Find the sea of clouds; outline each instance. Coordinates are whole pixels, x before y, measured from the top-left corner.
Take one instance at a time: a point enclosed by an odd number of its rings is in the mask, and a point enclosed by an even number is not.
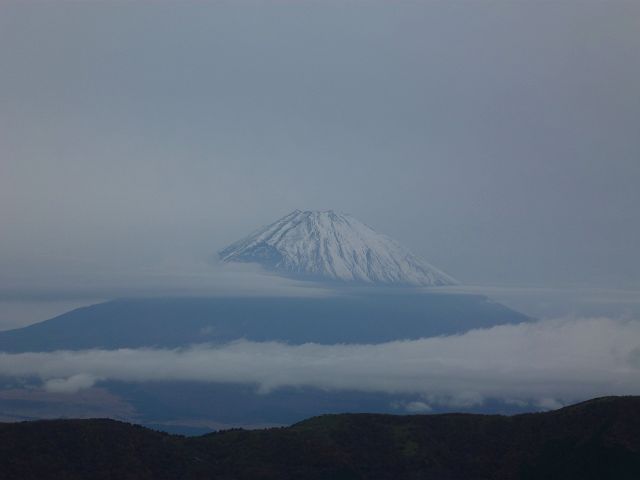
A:
[[[131,349],[40,352],[14,354],[0,353],[0,375],[15,377],[37,377],[48,391],[73,393],[105,380],[116,380],[129,382],[174,381],[224,382],[254,384],[259,392],[266,394],[281,387],[313,387],[321,389],[422,395],[421,410],[427,410],[431,405],[472,406],[491,399],[550,408],[566,403],[602,395],[640,394],[640,321],[602,318],[575,319],[550,320],[474,330],[458,335],[374,344],[321,345],[317,344],[290,345],[276,342],[254,342],[242,340],[223,345],[200,344],[178,349]]]

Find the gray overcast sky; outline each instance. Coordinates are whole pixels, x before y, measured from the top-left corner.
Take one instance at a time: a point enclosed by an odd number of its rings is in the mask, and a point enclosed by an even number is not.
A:
[[[229,242],[295,209],[334,209],[348,212],[396,239],[466,284],[638,287],[640,279],[640,1],[597,1],[249,2],[30,2],[0,1],[0,289],[55,286],[61,277],[75,277],[81,282],[103,274],[120,282],[128,273],[175,263],[198,263]]]

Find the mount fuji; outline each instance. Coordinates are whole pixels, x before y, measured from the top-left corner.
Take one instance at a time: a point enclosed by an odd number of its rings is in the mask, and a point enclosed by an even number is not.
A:
[[[371,345],[447,335],[456,335],[470,330],[531,321],[527,316],[480,295],[453,292],[436,288],[393,288],[397,285],[435,286],[451,284],[453,279],[409,252],[393,240],[378,233],[351,216],[332,212],[296,211],[220,252],[222,261],[257,262],[279,274],[334,281],[323,286],[323,295],[223,295],[214,291],[208,296],[124,298],[80,308],[23,328],[0,332],[0,352],[30,355],[65,350],[71,359],[75,350],[180,349],[195,345],[223,346],[239,341],[259,343],[339,345]],[[398,413],[398,406],[423,401],[422,397],[393,393],[324,390],[313,388],[281,388],[267,394],[250,385],[235,382],[232,374],[228,382],[158,381],[135,382],[103,380],[96,386],[76,394],[33,389],[30,379],[0,377],[0,412],[4,418],[20,419],[59,416],[113,416],[183,433],[206,425],[237,426],[289,424],[313,415],[335,412],[363,412]]]
[[[379,233],[350,215],[331,211],[304,211],[296,210],[273,223],[256,231],[247,237],[221,250],[219,256],[222,262],[246,262],[257,263],[269,270],[289,276],[312,279],[373,284],[423,286],[443,286],[457,283],[453,278],[413,254],[394,240]]]

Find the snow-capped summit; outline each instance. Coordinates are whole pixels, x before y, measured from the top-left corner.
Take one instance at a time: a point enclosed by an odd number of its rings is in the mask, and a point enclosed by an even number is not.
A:
[[[296,277],[377,284],[396,284],[430,286],[450,285],[457,283],[452,278],[411,253],[391,238],[378,233],[350,215],[328,211],[304,211],[296,210],[272,224],[262,228],[245,238],[227,247],[219,252],[220,259],[225,262],[255,262],[273,271]]]

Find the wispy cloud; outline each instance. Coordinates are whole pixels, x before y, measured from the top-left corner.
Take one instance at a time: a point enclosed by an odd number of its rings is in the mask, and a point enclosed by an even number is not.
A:
[[[54,393],[75,393],[81,390],[92,387],[96,383],[96,378],[91,375],[83,373],[79,373],[66,378],[56,378],[48,380],[44,383],[45,390]]]
[[[47,319],[75,308],[119,297],[206,296],[257,296],[310,297],[325,296],[333,293],[325,286],[312,282],[299,281],[274,275],[255,265],[236,263],[232,264],[198,261],[177,261],[172,263],[139,270],[134,269],[110,270],[96,267],[96,272],[89,277],[61,271],[55,271],[15,275],[3,270],[3,277],[0,281],[0,330],[21,327]]]
[[[489,398],[547,406],[600,395],[640,393],[640,322],[596,318],[551,320],[471,331],[461,335],[370,345],[290,345],[273,342],[262,343],[239,341],[221,346],[197,345],[183,349],[135,349],[40,352],[16,354],[0,354],[0,374],[11,376],[37,376],[48,390],[73,392],[107,379],[133,382],[175,380],[255,384],[263,394],[285,386],[423,395],[422,411],[436,404],[465,406],[478,404]]]
[[[636,288],[605,288],[578,286],[548,286],[544,287],[538,286],[499,286],[477,285],[461,285],[441,288],[440,291],[454,293],[468,293],[485,295],[512,308],[537,318],[557,318],[569,316],[580,317],[611,317],[640,318],[640,290]]]

